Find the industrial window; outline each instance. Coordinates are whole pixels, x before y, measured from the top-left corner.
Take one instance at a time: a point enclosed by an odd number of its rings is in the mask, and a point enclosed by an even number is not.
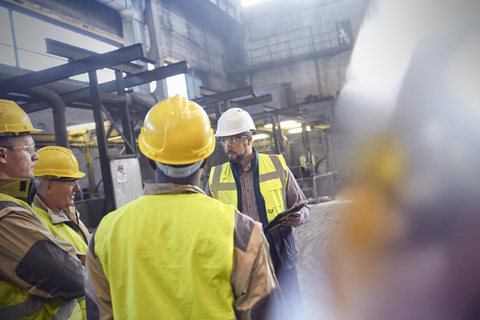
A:
[[[184,74],[180,74],[166,78],[167,89],[169,98],[178,94],[191,100],[197,98],[201,96],[200,89],[203,85],[204,72],[198,70],[194,70],[194,68],[189,68],[188,73]],[[155,80],[150,83],[150,91],[153,92],[155,91],[157,84]],[[148,70],[154,70],[154,65],[152,64],[148,64]],[[165,66],[169,65],[169,63],[165,63]]]
[[[200,70],[192,68],[189,68],[188,72],[185,76],[188,95],[188,99],[193,99],[198,98],[202,96],[200,92],[200,87],[204,86],[203,82],[204,74],[205,73]]]
[[[33,71],[37,71],[68,63],[68,59],[46,53],[45,38],[49,38],[72,45],[99,53],[103,53],[118,49],[117,47],[73,31],[13,10],[5,7],[0,7],[0,27],[2,31],[0,34],[0,63],[15,66]],[[100,83],[108,81],[115,80],[114,71],[107,69],[97,71],[98,77]],[[72,77],[72,79],[84,81],[88,81],[88,75],[85,74]]]
[[[180,74],[173,76],[169,77],[166,79],[168,92],[168,97],[172,97],[178,94],[183,97],[188,97],[187,92],[187,88],[186,83],[185,74]]]

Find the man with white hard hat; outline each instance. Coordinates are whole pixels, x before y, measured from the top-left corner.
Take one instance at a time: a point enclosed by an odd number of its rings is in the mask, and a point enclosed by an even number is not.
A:
[[[253,139],[252,135],[256,129],[252,118],[247,112],[239,108],[230,108],[218,120],[215,136],[220,138],[220,142],[224,149],[228,162],[211,169],[209,180],[205,190],[206,194],[223,202],[234,206],[241,212],[262,223],[264,227],[281,212],[300,203],[307,203],[307,199],[298,185],[292,173],[287,167],[283,155],[259,154],[252,145]],[[270,252],[275,268],[275,272],[286,301],[292,319],[303,319],[303,305],[296,272],[297,256],[292,229],[307,222],[309,214],[309,209],[306,205],[301,209],[281,222],[281,226],[266,234],[267,239],[270,245]]]

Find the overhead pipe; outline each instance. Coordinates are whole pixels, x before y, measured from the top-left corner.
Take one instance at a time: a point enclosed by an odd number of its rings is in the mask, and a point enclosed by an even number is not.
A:
[[[64,101],[54,92],[45,88],[41,87],[31,87],[33,88],[23,89],[21,93],[23,93],[35,98],[42,100],[49,104],[51,106],[53,114],[54,127],[55,141],[56,145],[64,147],[69,149],[69,141],[67,128],[66,113],[66,107]],[[2,74],[0,77],[2,80],[10,78],[10,77]]]
[[[152,94],[148,95],[135,92],[131,92],[127,93],[127,99],[131,99],[131,104],[135,106],[138,106],[145,110],[149,110],[151,108],[159,102],[157,97],[156,96]]]

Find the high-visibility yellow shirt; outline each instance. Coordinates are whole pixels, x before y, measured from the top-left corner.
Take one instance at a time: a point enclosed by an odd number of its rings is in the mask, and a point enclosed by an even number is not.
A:
[[[286,188],[288,180],[288,170],[283,156],[279,155],[270,155],[258,153],[259,180],[260,192],[264,198],[268,221],[273,219],[280,213],[286,209]],[[236,184],[232,170],[229,162],[219,166],[212,167],[209,179],[209,186],[212,197],[222,202],[238,208],[238,201]]]
[[[95,233],[95,251],[110,285],[114,319],[234,319],[234,298],[230,281],[233,266],[234,226],[234,209],[202,194],[181,194],[168,194],[145,195],[127,204],[103,218]]]

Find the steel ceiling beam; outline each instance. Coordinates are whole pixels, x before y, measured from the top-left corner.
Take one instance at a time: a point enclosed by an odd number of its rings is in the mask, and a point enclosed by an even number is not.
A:
[[[25,89],[49,83],[67,78],[71,76],[94,71],[104,68],[139,59],[143,57],[143,52],[141,43],[130,46],[106,53],[78,60],[62,65],[39,71],[30,73],[0,81],[0,94],[12,92],[19,92]]]
[[[98,55],[98,53],[78,47],[67,44],[62,42],[47,38],[45,41],[46,45],[47,53],[67,58],[70,60],[77,60],[82,59],[93,56]],[[124,63],[110,67],[111,69],[124,71],[130,73],[136,73],[144,71],[144,66],[133,63]],[[145,57],[138,59],[141,61],[154,64],[156,62]]]
[[[260,113],[258,114],[252,115],[253,120],[256,121],[268,119],[274,116],[304,116],[309,113],[307,108],[301,108],[300,106],[296,106],[280,109],[270,110],[266,110],[265,105],[264,107],[264,113]]]
[[[264,95],[252,98],[241,100],[234,101],[230,101],[230,106],[233,107],[240,107],[238,108],[246,107],[254,105],[259,104],[270,102],[272,101],[272,97],[271,94],[267,94],[265,95]]]
[[[152,81],[159,80],[182,73],[188,73],[188,67],[186,62],[183,61],[178,63],[162,67],[128,76],[124,78],[125,87],[128,88],[148,83]],[[90,98],[90,91],[89,87],[79,89],[60,94],[59,95],[66,104],[78,101],[82,101]],[[21,106],[24,111],[28,113],[34,112],[49,108],[51,107],[44,102],[40,101],[23,104]],[[116,91],[117,87],[116,80],[115,80],[98,85],[102,93],[103,92],[111,92]]]
[[[206,105],[229,100],[246,96],[255,96],[252,85],[251,86],[245,87],[233,90],[222,92],[208,96],[206,96],[191,100],[200,105]]]
[[[266,94],[268,95],[264,95],[252,98],[236,101],[230,101],[230,108],[236,107],[239,108],[243,108],[254,105],[265,103],[272,101],[272,97],[271,94]],[[215,107],[208,107],[204,110],[209,114],[214,113],[215,111]]]

